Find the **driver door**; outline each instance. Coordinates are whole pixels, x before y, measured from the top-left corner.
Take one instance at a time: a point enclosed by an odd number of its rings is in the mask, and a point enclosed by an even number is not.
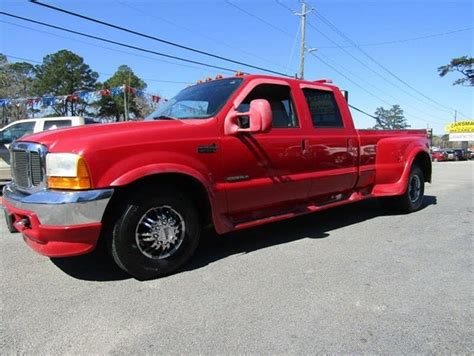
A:
[[[245,133],[235,136],[225,136],[222,141],[223,168],[229,216],[237,220],[254,219],[268,215],[274,210],[283,211],[288,206],[294,207],[296,202],[306,199],[310,185],[310,181],[304,177],[307,170],[307,164],[304,152],[303,130],[298,119],[300,113],[296,111],[293,101],[291,86],[286,82],[282,81],[277,84],[264,84],[256,85],[240,103],[237,110],[241,112],[247,112],[251,101],[257,99],[264,99],[269,102],[272,110],[272,128],[270,132],[266,133],[249,134]],[[246,125],[244,116],[240,121],[240,125]]]

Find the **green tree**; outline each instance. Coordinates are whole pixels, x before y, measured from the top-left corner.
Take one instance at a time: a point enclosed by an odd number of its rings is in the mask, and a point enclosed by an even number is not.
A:
[[[61,50],[55,53],[47,55],[43,60],[43,64],[35,66],[34,70],[36,77],[34,88],[37,95],[52,95],[57,96],[74,94],[79,91],[88,91],[95,90],[97,86],[98,73],[94,71],[84,62],[83,58],[72,52],[67,50]],[[65,101],[60,103],[56,103],[53,107],[56,114],[61,116],[74,115],[82,115],[87,113],[87,103],[80,99],[75,101]]]
[[[376,120],[376,125],[373,127],[376,129],[384,129],[388,130],[403,129],[410,127],[407,122],[405,117],[403,111],[399,105],[393,105],[391,109],[386,109],[382,107],[377,108],[375,112]]]
[[[9,63],[6,56],[0,53],[0,98],[7,98],[12,99],[28,97],[32,94],[32,87],[34,80],[33,65],[25,62],[21,62]],[[19,102],[1,108],[2,112],[2,123],[7,124],[8,122],[20,119],[26,119],[28,116],[28,112],[32,112],[32,109],[28,107],[26,102]]]
[[[474,86],[474,71],[473,67],[474,63],[474,57],[463,56],[456,58],[452,59],[450,63],[446,65],[442,66],[438,68],[439,75],[442,77],[446,76],[449,72],[457,72],[461,73],[464,77],[460,78],[453,82],[453,85]]]
[[[99,117],[113,118],[117,121],[126,120],[131,116],[133,118],[139,118],[146,114],[146,108],[140,98],[137,98],[136,94],[126,90],[125,95],[107,96],[102,97],[96,104],[99,107],[98,112]],[[136,75],[131,68],[126,65],[121,65],[113,75],[113,76],[103,83],[103,89],[111,89],[115,87],[130,87],[136,89],[142,90],[146,88],[146,83]],[[127,109],[129,117],[126,117],[125,110],[125,102],[127,105]]]

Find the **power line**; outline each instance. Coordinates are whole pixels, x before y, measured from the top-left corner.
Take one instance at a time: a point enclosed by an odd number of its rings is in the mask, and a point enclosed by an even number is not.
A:
[[[200,36],[217,44],[219,44],[240,52],[244,54],[255,58],[265,62],[270,63],[279,67],[283,69],[289,70],[280,64],[267,58],[262,57],[238,47],[232,45],[227,42],[214,38],[197,30],[195,27],[193,28],[180,24],[167,18],[156,15],[129,4],[124,1],[120,0],[115,0],[115,2],[136,12],[146,16],[169,24],[177,28],[182,29],[196,35]]]
[[[16,56],[4,53],[3,53],[6,57],[27,62],[39,64],[42,64],[43,62],[36,60]],[[188,82],[177,81],[173,81],[157,79],[147,78],[140,78],[144,80],[159,82],[177,84],[192,84]],[[108,73],[99,71],[95,71],[100,74],[109,76],[113,76],[113,73]]]
[[[355,56],[350,52],[341,46],[335,41],[330,37],[320,30],[310,22],[308,20],[307,25],[322,35],[330,41],[336,45],[348,55],[369,70],[378,76],[385,81],[391,84],[397,88],[405,92],[410,95],[412,94],[402,88],[398,85],[390,81],[380,73],[374,70],[367,64]],[[380,88],[370,83],[366,80],[360,77],[353,73],[350,74],[354,77],[357,77],[359,80],[364,82],[370,86],[381,92],[384,92]],[[295,13],[292,9],[282,2],[278,0],[275,0],[276,3],[290,12]],[[410,114],[411,117],[416,118],[422,121],[427,122],[426,120],[412,114]],[[316,58],[321,60],[322,55],[318,53],[318,55],[312,55]],[[417,108],[411,105],[405,104],[405,105],[413,108],[417,111],[422,111]],[[385,94],[396,100],[397,98],[389,94]],[[384,100],[381,100],[388,105],[392,105],[392,104]],[[322,64],[328,65],[327,58]],[[334,70],[336,68],[333,66],[329,66]],[[338,67],[342,67],[340,63]],[[340,70],[337,72],[341,74]],[[349,77],[343,76],[347,79]],[[370,95],[374,96],[373,93]],[[365,88],[363,89],[367,92]],[[343,68],[347,71],[347,69]],[[354,81],[351,82],[354,83]]]
[[[378,65],[384,71],[419,95],[430,101],[438,106],[449,110],[448,112],[450,113],[455,110],[429,97],[411,85],[378,61],[369,54],[350,38],[344,33],[340,30],[331,22],[326,18],[319,12],[316,12],[316,16],[317,16],[328,26],[335,32],[356,48],[370,60],[374,63]]]
[[[316,56],[316,57],[321,58],[326,60],[325,65],[328,61],[332,61],[334,65],[336,65],[346,72],[347,73],[351,72],[351,77],[355,77],[356,78],[361,82],[362,82],[378,91],[379,92],[384,92],[382,89],[366,80],[360,76],[357,75],[342,65],[338,63],[334,63],[334,61],[326,56],[320,53],[319,52]],[[422,121],[427,122],[427,120],[420,117],[410,112],[406,111],[407,115]],[[397,101],[399,100],[399,99],[392,95],[388,93],[383,93],[387,96]],[[417,110],[418,109],[414,106],[404,102],[404,106],[406,106],[411,108],[415,110]],[[382,101],[389,105],[393,106],[393,104],[386,101]],[[426,113],[425,115],[427,115],[431,116],[432,115]]]
[[[369,91],[350,78],[333,66],[314,54],[310,52],[310,56],[311,55],[320,61],[324,64],[331,68],[341,75],[353,84],[355,85],[370,95],[381,101],[387,103],[388,105],[392,105],[391,104],[378,96]],[[350,104],[348,104],[349,107],[374,119],[378,119],[378,118],[372,115],[361,109]],[[423,121],[427,122],[428,121],[422,120]]]
[[[42,63],[42,62],[34,60],[21,57],[11,56],[13,55],[4,54],[9,57],[18,59],[35,63]],[[35,31],[39,30],[28,27],[3,21],[0,21],[6,23],[17,26]],[[52,35],[57,36],[68,39],[72,38],[56,35],[58,34],[49,33],[51,32],[39,31],[42,32]],[[151,81],[170,82],[172,81],[166,81],[147,78],[143,78],[143,79]],[[84,42],[84,43],[112,50],[115,50],[110,48],[97,45],[86,42]],[[107,73],[99,72],[100,74],[107,75],[111,75],[113,74]],[[177,82],[176,83],[183,84],[187,84],[189,83],[181,82]],[[135,54],[128,52],[124,52],[129,54],[136,55]],[[174,63],[173,64],[182,65],[184,64]],[[390,105],[392,105],[391,104],[385,101],[384,102],[386,103]],[[122,52],[124,51],[117,50],[118,52]],[[361,89],[366,91],[366,89],[362,88]],[[150,58],[151,60],[151,57],[144,57],[146,58]],[[375,96],[380,100],[379,97]],[[349,81],[350,79],[346,77]],[[171,63],[173,62],[169,62],[167,63]],[[194,67],[192,68],[196,68],[198,67]],[[357,83],[352,82],[355,84]]]
[[[342,46],[341,46],[334,40],[329,36],[315,26],[309,21],[307,23],[309,27],[310,27],[317,32],[334,44],[340,49],[371,72],[379,77],[386,82],[390,84],[409,95],[412,96],[412,94],[400,86],[396,84],[389,80],[384,76],[377,71],[376,71],[363,61],[358,58]],[[279,0],[274,0],[277,4],[291,12],[293,12],[292,9]],[[382,91],[381,89],[367,82],[366,80],[359,77],[359,80],[363,81],[369,85],[380,91]],[[423,112],[424,111],[417,108],[412,105],[409,105],[405,103],[405,105],[411,107],[415,110],[419,112]],[[397,98],[389,94],[385,94],[396,100]],[[321,53],[317,55],[321,58]],[[356,76],[353,72],[351,76]],[[428,113],[424,112],[425,115]],[[410,115],[415,116],[416,115]]]
[[[353,80],[333,66],[326,61],[317,56],[312,52],[308,52],[324,64],[331,68],[342,76],[347,80],[368,94],[385,103],[389,105],[393,105],[376,94],[375,94],[365,88]],[[242,12],[252,17],[286,35],[291,38],[293,36],[286,31],[277,26],[258,16],[232,3],[228,0],[226,0],[226,4],[227,3],[236,8]],[[294,11],[280,1],[279,0],[275,0],[279,5],[285,8],[294,14]],[[417,119],[424,122],[428,122],[427,120],[421,119]]]
[[[104,46],[98,44],[80,40],[72,37],[64,36],[54,33],[18,24],[2,20],[0,22],[11,25],[17,27],[27,29],[31,31],[42,33],[52,36],[69,40],[85,44],[92,46],[109,50],[114,52],[126,54],[155,61],[161,62],[183,67],[197,69],[202,69],[199,67],[182,63],[179,63],[162,59],[152,57],[136,53],[126,51],[115,48]]]
[[[107,22],[58,7],[43,3],[36,0],[29,0],[34,4],[41,6],[76,17],[112,28],[116,29],[142,37],[182,49],[190,51],[225,61],[255,69],[287,77],[291,77],[290,75],[258,66],[247,63],[211,53],[187,46],[174,42],[133,30]]]
[[[425,98],[439,106],[446,108],[451,109],[450,111],[445,111],[451,113],[453,109],[446,106],[435,101],[416,89],[411,86],[386,68],[371,57],[364,51],[358,45],[339,30],[332,23],[328,24],[329,20],[324,18],[323,21],[342,37],[351,44],[351,47],[356,47],[373,61],[380,66],[386,71],[404,84],[409,86],[409,88],[413,90]],[[411,96],[412,94],[399,86],[390,81],[379,73],[375,71],[366,64],[353,55],[342,46],[333,40],[323,32],[318,29],[308,21],[308,25],[336,45],[336,47],[342,50],[358,62],[371,71],[383,79],[387,82]],[[276,3],[291,12],[294,13],[292,9],[279,0],[275,0]],[[320,13],[316,13],[317,16],[321,18],[323,17]],[[418,99],[419,101],[423,102],[422,100]],[[421,111],[419,108],[417,111]],[[461,113],[462,115],[467,116]]]
[[[293,39],[293,35],[287,31],[279,27],[252,13],[235,4],[228,0],[225,0],[226,3],[231,6],[244,13],[253,18],[254,18],[280,32]]]
[[[323,32],[316,28],[312,23],[308,22],[308,26],[315,30],[333,43],[339,46],[338,48],[342,50],[352,58],[373,73],[389,84],[402,91],[411,97],[413,97],[411,93],[399,85],[388,79],[377,71],[376,71],[363,61],[358,58],[346,49],[338,45],[337,42],[332,39],[327,35]],[[406,103],[404,104],[409,107],[418,112],[422,113],[426,115],[430,115],[428,113],[421,109],[410,104]],[[380,88],[359,77],[359,80],[363,81],[377,90],[381,92],[384,91]],[[400,100],[394,96],[390,94],[386,93],[384,94],[396,100]],[[353,73],[350,74],[357,77],[358,76]],[[416,100],[425,103],[419,99]],[[322,56],[319,53],[318,56]],[[428,104],[424,103],[427,105],[432,105]]]
[[[229,72],[235,72],[238,70],[214,65],[203,62],[196,61],[176,56],[154,51],[112,40],[107,39],[97,36],[92,35],[77,31],[54,25],[31,19],[7,13],[3,12],[0,12],[0,15],[2,15],[37,24],[47,27],[71,33],[85,37],[109,43],[128,48],[148,53],[189,63],[197,64],[202,66],[209,67],[222,70]]]
[[[367,116],[377,120],[379,118],[377,117],[372,115],[363,110],[356,107],[350,104],[348,104],[349,107],[361,113],[366,115]]]
[[[43,63],[40,61],[34,60],[21,57],[19,57],[11,55],[4,53],[2,54],[5,55],[8,59],[8,57],[11,58],[24,61],[27,62],[39,64]]]
[[[386,41],[362,44],[358,44],[358,46],[363,47],[371,47],[403,43],[421,40],[444,36],[457,33],[469,31],[473,29],[472,27],[465,28],[454,30],[444,32],[425,35],[416,37]],[[339,48],[338,46],[319,46],[318,49],[324,49]],[[348,46],[342,46],[345,48],[350,48],[355,47],[350,45]]]

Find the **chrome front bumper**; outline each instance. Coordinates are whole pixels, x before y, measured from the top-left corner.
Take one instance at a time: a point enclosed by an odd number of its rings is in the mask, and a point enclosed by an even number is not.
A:
[[[61,191],[45,190],[30,194],[25,194],[15,189],[11,184],[7,184],[3,189],[3,200],[8,210],[8,205],[14,208],[24,211],[34,213],[37,217],[41,225],[52,226],[66,226],[86,224],[101,222],[104,212],[113,193],[113,189],[103,189],[80,191]]]

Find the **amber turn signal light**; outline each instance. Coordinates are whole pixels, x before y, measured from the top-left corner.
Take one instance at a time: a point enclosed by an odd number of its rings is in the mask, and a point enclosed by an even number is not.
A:
[[[60,177],[48,176],[48,187],[51,189],[78,190],[90,189],[92,187],[91,183],[88,169],[85,161],[80,157],[77,162],[77,175],[74,177]]]

